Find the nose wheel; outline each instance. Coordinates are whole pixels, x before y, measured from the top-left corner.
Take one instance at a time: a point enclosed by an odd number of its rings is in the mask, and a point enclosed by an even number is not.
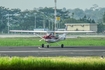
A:
[[[43,49],[45,47],[43,43],[42,46]],[[49,48],[49,44],[45,45],[48,47],[46,48]]]
[[[47,48],[49,48],[49,45],[47,45]]]

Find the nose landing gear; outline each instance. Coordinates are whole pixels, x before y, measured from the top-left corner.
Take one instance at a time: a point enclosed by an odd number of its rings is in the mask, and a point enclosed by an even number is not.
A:
[[[44,48],[45,46],[43,43],[41,47]],[[46,48],[49,48],[49,44],[45,45],[48,47]]]
[[[47,45],[47,48],[49,48],[49,45]]]

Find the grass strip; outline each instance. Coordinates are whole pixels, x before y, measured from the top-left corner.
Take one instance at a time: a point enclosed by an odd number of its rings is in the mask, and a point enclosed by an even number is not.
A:
[[[105,70],[105,59],[101,59],[100,57],[10,57],[12,58],[8,57],[0,57],[0,70]]]
[[[2,47],[7,46],[5,47],[10,46],[17,46],[15,47],[20,46],[41,46],[41,44],[46,44],[46,42],[42,41],[40,43],[39,39],[40,40],[39,38],[34,38],[30,37],[32,38],[0,38],[0,47],[4,46]],[[73,39],[67,39],[63,41],[57,42],[60,44],[64,44],[66,46],[105,46],[105,38],[75,38]],[[50,45],[52,46],[59,46],[55,43],[54,43],[52,44]]]

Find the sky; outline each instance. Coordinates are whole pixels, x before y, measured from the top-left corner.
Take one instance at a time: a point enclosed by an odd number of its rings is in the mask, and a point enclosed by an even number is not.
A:
[[[45,7],[54,7],[55,6],[54,1],[55,0],[0,0],[0,6],[2,6],[6,8],[15,9],[13,8],[18,8],[22,10],[27,10],[25,9],[33,10],[34,8]],[[84,9],[82,10],[88,9],[94,5],[95,4],[96,4],[100,7],[105,7],[105,0],[57,0],[57,8],[60,9],[64,8],[65,7],[67,9],[73,9],[77,8]]]

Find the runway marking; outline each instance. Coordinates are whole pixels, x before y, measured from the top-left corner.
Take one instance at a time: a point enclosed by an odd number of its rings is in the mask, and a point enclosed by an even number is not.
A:
[[[105,50],[48,50],[50,51],[44,50],[45,51],[41,50],[37,51],[29,50],[31,51],[0,51],[0,53],[26,53],[31,52],[29,53],[40,52],[75,52],[73,51],[80,52],[105,52]]]
[[[46,48],[38,47],[38,49],[44,49]]]
[[[21,53],[24,52],[22,53],[33,52],[50,52],[48,51],[0,51],[0,53],[13,53],[11,52],[16,53]]]

